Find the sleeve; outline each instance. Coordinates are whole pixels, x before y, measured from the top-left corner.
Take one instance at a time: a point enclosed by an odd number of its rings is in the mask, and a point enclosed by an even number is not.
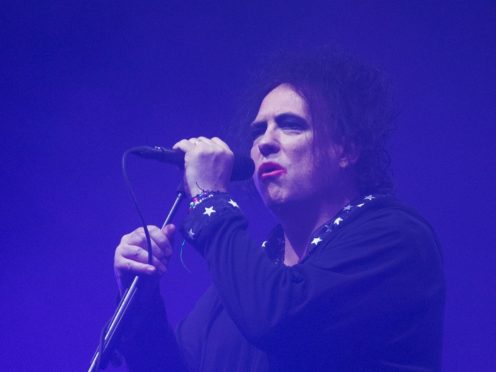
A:
[[[182,353],[190,371],[199,371],[204,361],[205,353],[205,346],[208,330],[215,319],[217,313],[221,312],[221,306],[213,286],[210,286],[204,294],[199,299],[192,311],[188,314],[186,318],[181,321],[176,331],[176,337],[182,349]]]
[[[352,334],[355,341],[360,334],[367,335],[379,330],[378,335],[385,338],[392,324],[418,311],[443,294],[443,285],[440,257],[436,241],[429,227],[411,214],[396,208],[380,208],[366,207],[357,218],[350,218],[333,237],[300,264],[290,267],[274,265],[247,235],[247,221],[235,203],[225,195],[219,195],[198,205],[187,218],[183,226],[183,233],[206,259],[213,281],[230,316],[247,339],[261,349],[278,352],[277,348],[300,347],[319,340],[339,339],[344,340]]]
[[[134,306],[129,317],[126,321],[125,326],[125,332],[122,336],[118,346],[118,350],[124,358],[129,370],[137,372],[140,371],[173,371],[184,372],[188,371],[180,346],[176,340],[175,335],[167,320],[166,310],[158,289],[149,297],[145,300],[138,301]]]

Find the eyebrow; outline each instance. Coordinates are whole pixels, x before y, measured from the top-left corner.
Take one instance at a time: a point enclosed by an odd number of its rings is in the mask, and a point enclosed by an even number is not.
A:
[[[292,120],[300,122],[302,124],[309,125],[307,121],[305,119],[298,115],[291,113],[283,113],[275,116],[275,120],[278,124],[282,121],[288,120]],[[267,120],[263,120],[259,121],[256,121],[252,122],[250,126],[252,127],[256,127],[267,124]]]

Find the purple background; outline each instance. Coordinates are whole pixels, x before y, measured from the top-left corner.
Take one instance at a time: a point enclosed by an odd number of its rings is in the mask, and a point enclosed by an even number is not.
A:
[[[221,134],[236,112],[236,93],[262,54],[281,47],[334,42],[366,61],[386,70],[393,81],[400,114],[392,150],[398,195],[425,215],[436,229],[443,244],[448,292],[445,322],[444,367],[446,371],[495,371],[496,253],[494,248],[495,168],[494,142],[495,124],[496,8],[493,1],[391,1],[333,1],[326,5],[289,6],[283,1],[248,7],[202,0],[190,5],[165,1],[131,2],[62,1],[3,4],[0,17],[2,26],[0,74],[2,140],[0,169],[2,178],[0,280],[0,364],[2,370],[85,370],[97,344],[100,329],[115,307],[116,290],[112,271],[113,251],[121,236],[139,224],[120,174],[120,155],[133,145],[158,144],[169,146],[182,137]],[[130,173],[148,222],[160,225],[173,198],[180,172],[161,164],[134,160],[130,162]],[[192,273],[183,270],[176,256],[162,285],[171,320],[175,324],[191,307],[210,279],[202,262],[188,246],[183,256]],[[257,202],[242,198],[242,206],[256,223],[259,236],[272,224]]]

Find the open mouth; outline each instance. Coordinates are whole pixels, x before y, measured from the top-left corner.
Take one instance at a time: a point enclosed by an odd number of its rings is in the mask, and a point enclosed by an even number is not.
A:
[[[258,172],[258,174],[259,178],[263,180],[271,178],[279,177],[287,172],[286,168],[285,168],[279,164],[274,162],[266,162],[268,163],[264,163],[259,167]]]

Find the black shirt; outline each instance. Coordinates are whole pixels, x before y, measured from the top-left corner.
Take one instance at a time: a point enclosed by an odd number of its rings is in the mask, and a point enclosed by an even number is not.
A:
[[[366,196],[348,206],[311,236],[309,242],[309,255],[300,263],[291,267],[284,266],[279,258],[281,234],[280,228],[261,247],[247,235],[247,221],[236,203],[226,194],[213,194],[194,209],[183,224],[183,233],[206,259],[214,284],[202,297],[195,308],[179,326],[175,341],[168,326],[161,301],[156,296],[154,306],[148,307],[147,324],[155,324],[155,334],[151,337],[137,327],[136,333],[122,350],[132,370],[257,371],[440,371],[442,319],[444,299],[444,284],[439,247],[430,225],[414,212],[389,196]],[[154,357],[140,349],[137,345],[154,350]]]

